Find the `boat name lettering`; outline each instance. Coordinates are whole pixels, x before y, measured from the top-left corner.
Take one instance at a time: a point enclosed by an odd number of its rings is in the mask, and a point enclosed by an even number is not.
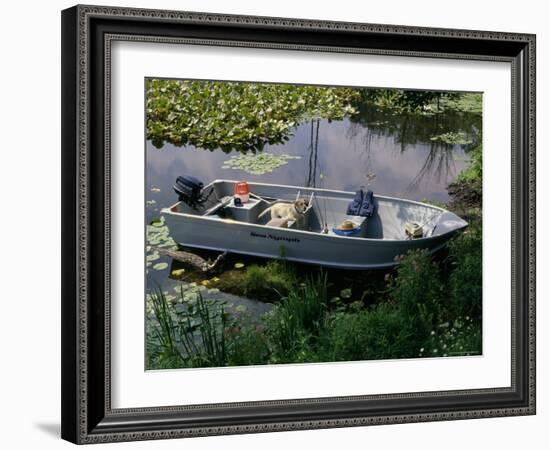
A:
[[[253,237],[257,237],[271,239],[277,241],[285,241],[290,243],[292,242],[299,243],[301,239],[273,235],[269,233],[265,234],[253,232],[249,234]]]

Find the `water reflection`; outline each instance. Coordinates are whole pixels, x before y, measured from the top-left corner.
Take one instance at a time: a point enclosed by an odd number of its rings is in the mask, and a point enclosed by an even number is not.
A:
[[[429,199],[436,201],[445,201],[449,198],[445,186],[466,166],[465,150],[460,146],[441,145],[434,142],[405,143],[387,130],[366,127],[346,119],[342,121],[317,120],[299,126],[286,144],[267,146],[265,151],[278,155],[285,154],[301,157],[272,172],[261,175],[251,175],[240,169],[222,169],[224,161],[237,152],[226,153],[205,151],[191,146],[180,148],[167,144],[160,151],[147,142],[147,184],[157,186],[162,190],[155,197],[159,205],[166,206],[174,202],[175,198],[171,186],[178,175],[185,174],[192,175],[207,183],[215,179],[245,179],[271,183],[314,186],[351,191],[368,184],[377,193],[393,196],[403,196],[415,200]]]
[[[444,202],[448,200],[447,185],[467,164],[466,145],[452,145],[434,141],[432,137],[450,130],[461,132],[474,139],[478,132],[479,117],[450,113],[436,116],[396,115],[365,107],[359,115],[339,121],[316,119],[299,125],[285,144],[266,145],[263,151],[276,155],[285,154],[301,158],[289,160],[287,164],[263,175],[252,175],[240,169],[223,169],[224,162],[240,152],[207,151],[191,146],[181,148],[168,144],[157,150],[149,141],[146,146],[147,170],[146,176],[147,192],[146,222],[150,222],[158,217],[160,209],[175,203],[177,199],[172,187],[177,176],[184,174],[191,175],[206,183],[216,179],[234,179],[352,191],[366,185],[376,193],[416,200],[427,199],[433,201]],[[148,275],[148,287],[158,284],[165,289],[175,283],[168,278],[170,270],[152,271]],[[163,257],[161,261],[172,262],[167,258]]]

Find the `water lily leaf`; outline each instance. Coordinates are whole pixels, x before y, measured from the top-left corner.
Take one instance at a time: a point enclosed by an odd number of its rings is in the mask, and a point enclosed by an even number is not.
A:
[[[171,80],[151,79],[146,82],[147,137],[155,147],[160,148],[168,142],[183,149],[188,145],[209,150],[221,149],[228,153],[232,151],[263,150],[266,144],[280,144],[288,141],[296,126],[310,118],[322,118],[338,120],[358,113],[352,105],[361,95],[358,90],[342,87],[307,86],[301,85],[279,85],[263,83],[248,83],[189,80]]]
[[[158,270],[163,270],[167,268],[168,267],[168,263],[164,262],[160,262],[162,263],[158,263],[153,266],[153,269]]]
[[[178,277],[185,273],[185,269],[181,268],[183,269],[177,269],[172,271],[171,274],[173,276]]]
[[[279,167],[288,164],[288,160],[302,158],[299,156],[293,156],[286,154],[276,155],[269,153],[262,153],[260,154],[244,154],[237,156],[233,155],[222,164],[222,169],[240,169],[252,175],[262,175],[271,172]]]
[[[160,254],[155,252],[155,253],[148,255],[147,254],[146,260],[147,262],[151,262],[159,259],[160,258]]]
[[[245,264],[241,262],[238,262],[234,264],[234,268],[237,269],[242,269],[244,266],[245,268]]]

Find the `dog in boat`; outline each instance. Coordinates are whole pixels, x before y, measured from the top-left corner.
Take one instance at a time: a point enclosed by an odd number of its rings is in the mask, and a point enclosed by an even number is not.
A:
[[[288,227],[288,221],[300,221],[303,217],[308,206],[307,199],[300,198],[291,203],[286,203],[280,202],[276,203],[265,210],[257,217],[260,218],[269,212],[271,212],[271,220],[265,225],[280,227]]]

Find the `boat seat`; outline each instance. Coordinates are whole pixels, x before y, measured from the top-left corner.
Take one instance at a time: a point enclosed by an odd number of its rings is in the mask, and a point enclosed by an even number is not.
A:
[[[328,227],[329,231],[328,234],[330,235],[339,236],[331,229],[337,226],[345,220],[349,220],[357,224],[361,229],[361,231],[353,237],[364,237],[366,233],[367,225],[367,217],[350,215],[345,215],[339,222]]]

